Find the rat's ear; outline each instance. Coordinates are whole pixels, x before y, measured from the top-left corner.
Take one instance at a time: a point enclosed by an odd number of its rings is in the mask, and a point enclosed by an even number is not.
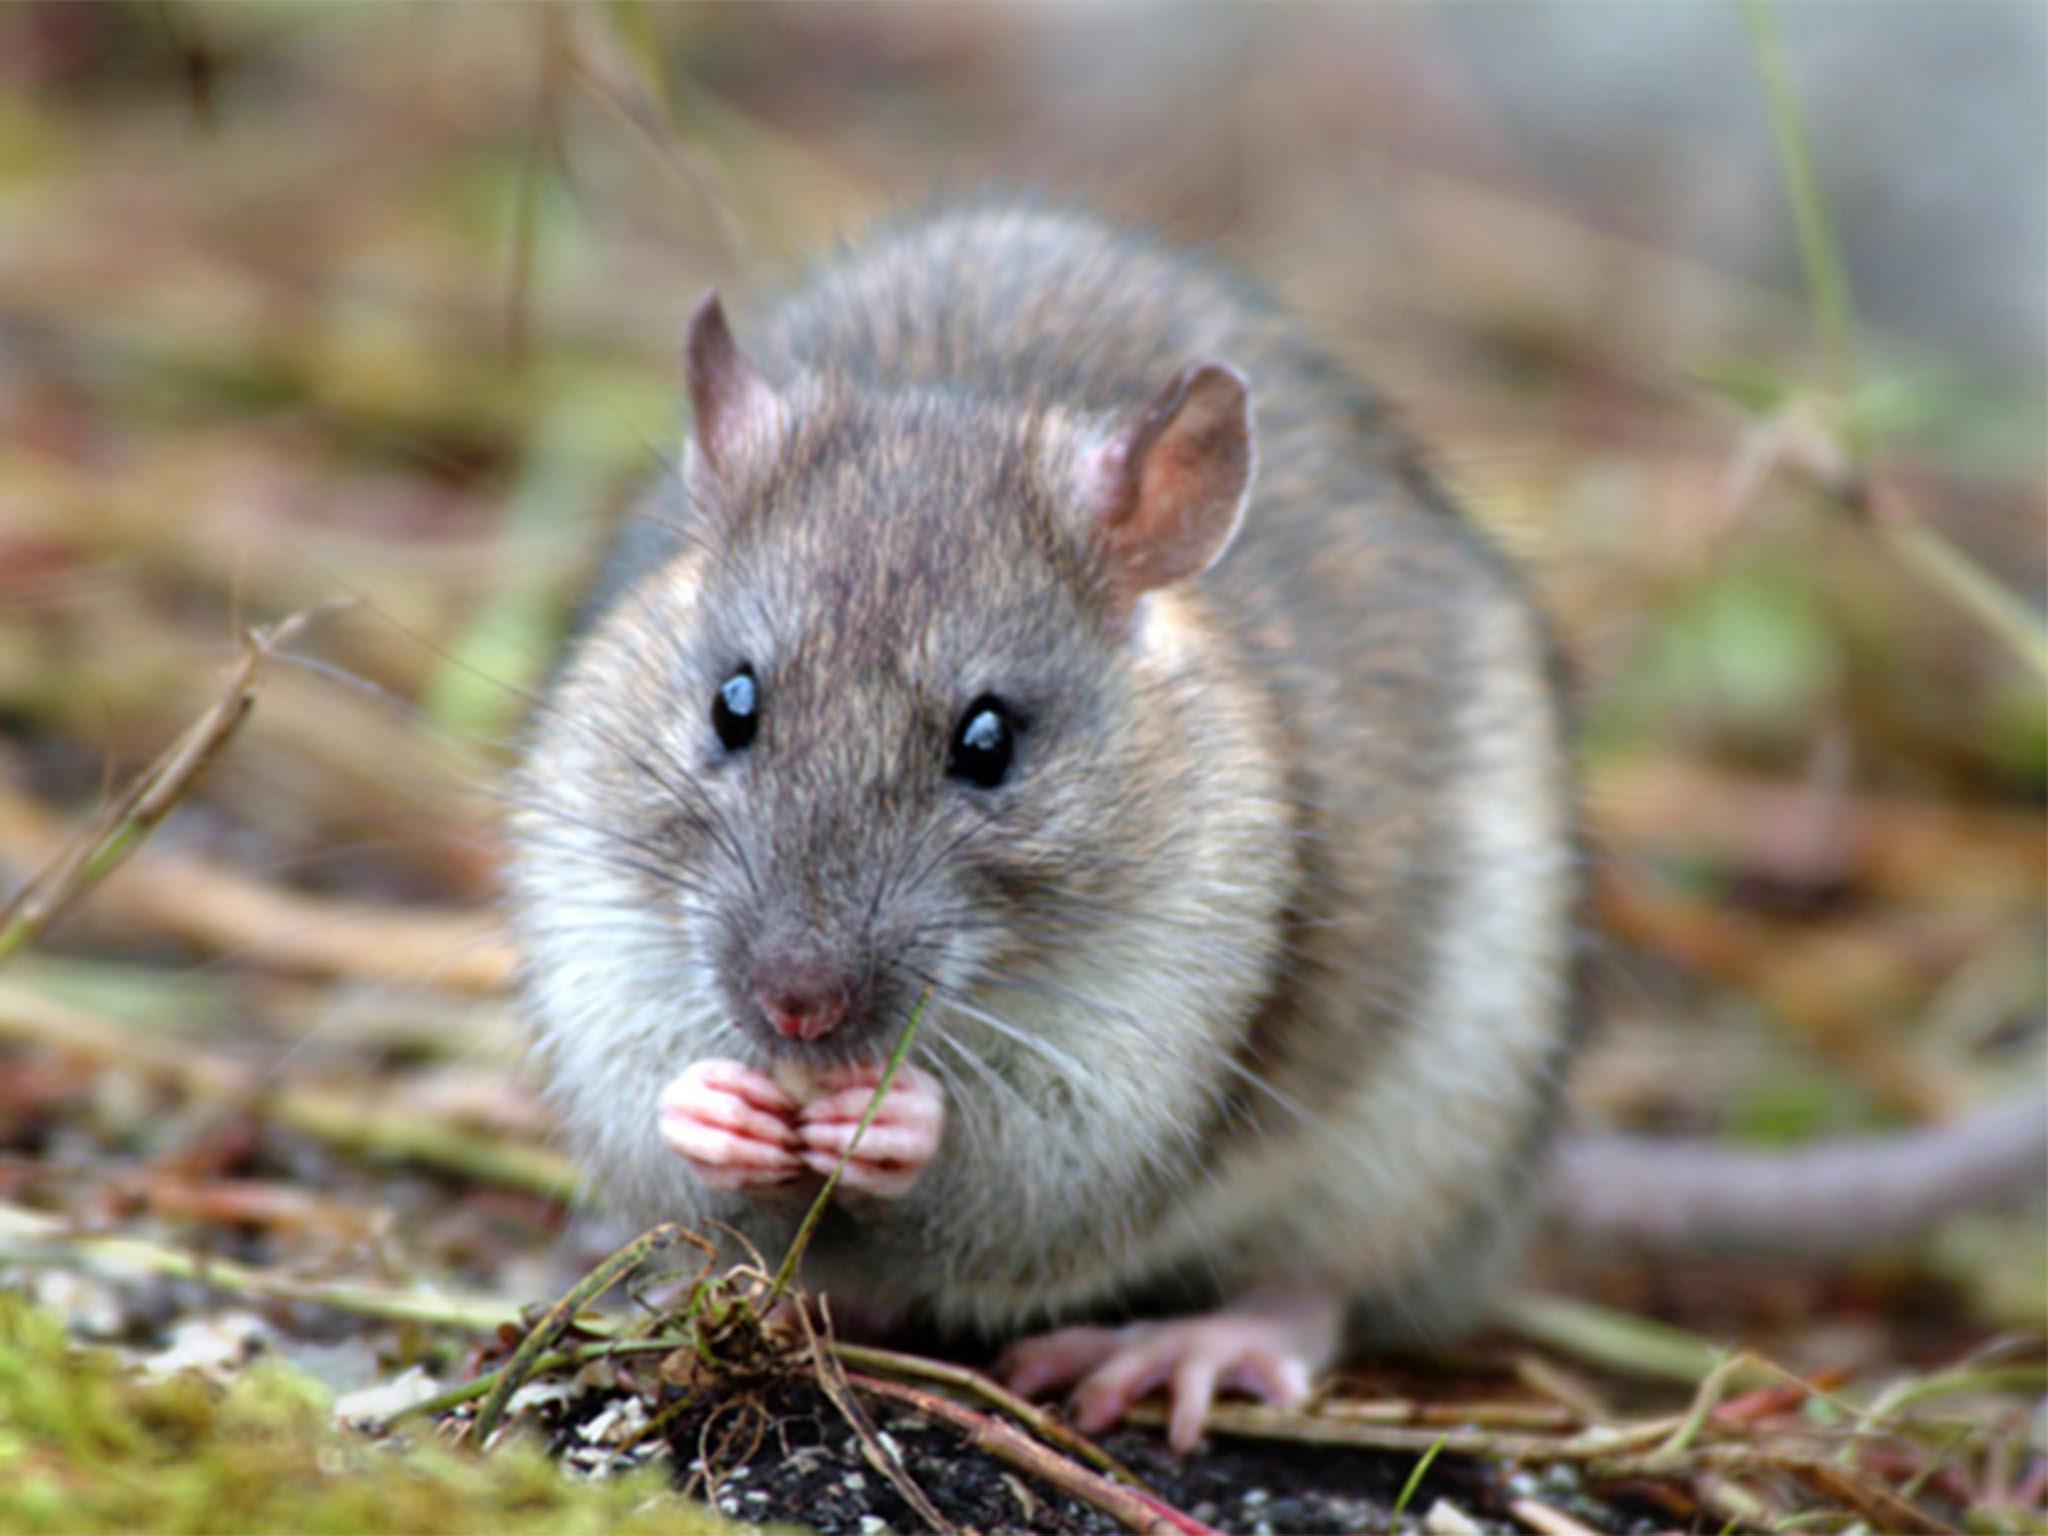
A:
[[[1080,480],[1095,537],[1112,567],[1117,588],[1130,598],[1194,575],[1210,566],[1230,543],[1246,505],[1255,465],[1247,381],[1233,368],[1213,361],[1187,366],[1142,413],[1084,454]]]
[[[685,373],[697,444],[713,470],[727,468],[748,441],[768,436],[779,425],[781,409],[774,391],[734,341],[716,290],[708,291],[691,316],[685,346]]]

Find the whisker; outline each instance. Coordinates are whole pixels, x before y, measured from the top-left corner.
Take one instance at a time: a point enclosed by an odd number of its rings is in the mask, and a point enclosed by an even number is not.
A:
[[[1085,1087],[1092,1079],[1085,1065],[1071,1055],[1035,1038],[977,1004],[962,990],[905,962],[897,961],[900,967],[926,985],[954,1011],[974,1020],[1057,1069],[1070,1085]]]

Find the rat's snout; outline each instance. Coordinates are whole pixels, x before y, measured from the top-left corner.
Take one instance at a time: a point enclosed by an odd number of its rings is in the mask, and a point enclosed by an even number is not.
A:
[[[782,1038],[809,1042],[821,1039],[845,1023],[854,1001],[855,983],[848,974],[815,957],[766,952],[756,958],[749,994],[769,1026]]]

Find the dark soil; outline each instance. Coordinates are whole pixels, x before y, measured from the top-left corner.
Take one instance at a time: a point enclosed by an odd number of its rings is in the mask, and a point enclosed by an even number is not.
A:
[[[781,1386],[756,1404],[714,1403],[690,1412],[674,1423],[670,1437],[679,1488],[714,1500],[724,1513],[753,1522],[799,1521],[826,1536],[863,1536],[920,1529],[919,1518],[864,1456],[845,1420],[822,1394],[807,1383]],[[1100,1442],[1170,1505],[1219,1530],[1249,1536],[1316,1536],[1387,1531],[1414,1459],[1394,1454],[1238,1440],[1212,1440],[1187,1459],[1174,1457],[1155,1433],[1126,1429]],[[1031,1532],[1054,1536],[1105,1536],[1120,1529],[1108,1516],[969,1447],[957,1432],[896,1409],[872,1409],[877,1428],[895,1446],[911,1476],[948,1520],[981,1532]],[[1538,1490],[1535,1479],[1502,1478],[1469,1461],[1441,1457],[1408,1501],[1405,1519],[1416,1523],[1438,1499],[1447,1500],[1484,1531],[1519,1531],[1504,1512],[1507,1498]],[[1543,1483],[1540,1496],[1603,1531],[1624,1532],[1650,1528],[1645,1518],[1590,1499],[1578,1487]]]

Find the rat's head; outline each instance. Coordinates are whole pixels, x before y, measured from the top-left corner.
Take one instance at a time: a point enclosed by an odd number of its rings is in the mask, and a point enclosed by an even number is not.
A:
[[[1135,659],[1152,595],[1206,569],[1231,539],[1247,497],[1253,459],[1245,383],[1220,364],[1188,366],[1147,407],[1113,419],[999,405],[963,392],[877,390],[813,376],[769,382],[736,347],[714,296],[693,317],[686,354],[695,429],[684,469],[688,506],[679,554],[644,574],[592,634],[558,696],[530,766],[522,879],[528,908],[552,900],[612,915],[556,924],[555,949],[643,1018],[666,997],[724,1053],[842,1059],[883,1052],[925,985],[966,1008],[977,981],[1097,926],[1145,886],[1173,773],[1158,737],[1162,698]]]

